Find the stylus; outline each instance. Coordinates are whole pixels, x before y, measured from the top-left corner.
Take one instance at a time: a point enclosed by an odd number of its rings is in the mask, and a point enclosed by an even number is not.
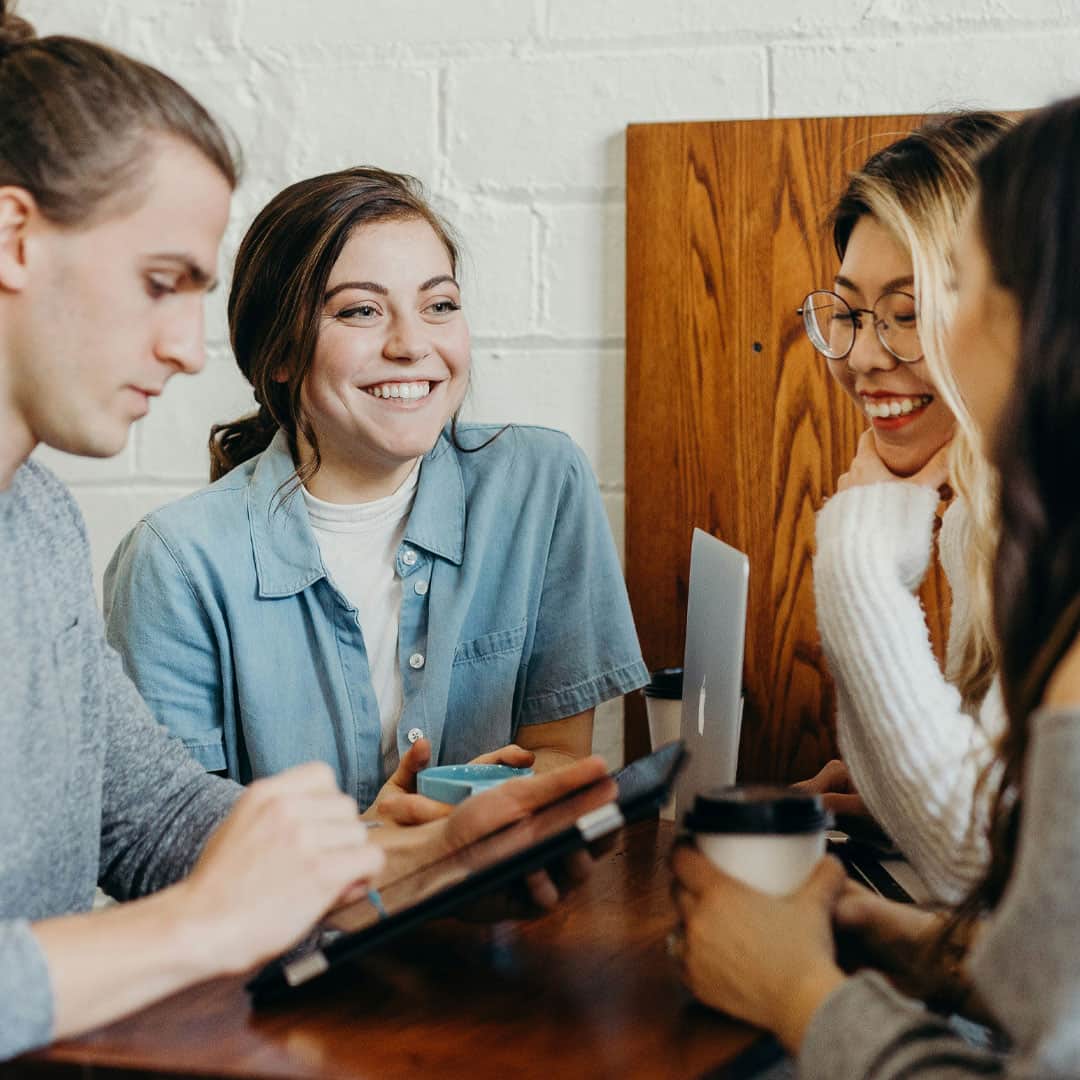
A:
[[[369,900],[381,919],[387,918],[387,912],[383,904],[379,891],[374,888],[369,888],[367,895]]]

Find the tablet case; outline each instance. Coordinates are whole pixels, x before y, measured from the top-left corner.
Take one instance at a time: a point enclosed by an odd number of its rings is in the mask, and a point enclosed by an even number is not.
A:
[[[516,822],[439,861],[460,866],[470,851],[492,843],[494,838],[511,839],[513,831],[535,832],[547,818],[560,822],[560,828],[498,862],[467,874],[464,878],[424,896],[418,903],[374,921],[354,933],[320,927],[296,947],[267,965],[246,984],[255,1006],[275,1002],[341,963],[357,957],[431,919],[451,914],[457,909],[563,857],[632,822],[658,812],[687,756],[682,743],[675,741],[632,763],[612,776],[618,785],[618,798],[578,816],[567,827],[561,823],[567,807],[592,788],[592,784],[540,809],[523,822]],[[384,897],[416,876],[438,877],[438,862],[383,888]],[[370,901],[360,901],[372,909]]]

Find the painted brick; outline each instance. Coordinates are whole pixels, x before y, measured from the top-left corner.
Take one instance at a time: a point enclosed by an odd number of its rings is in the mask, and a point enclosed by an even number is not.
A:
[[[533,215],[527,206],[495,204],[481,200],[467,199],[456,205],[452,203],[440,208],[460,240],[462,258],[459,275],[463,291],[463,301],[473,336],[514,336],[527,334],[533,327],[533,305],[536,288],[534,269]]]
[[[90,458],[61,452],[40,444],[33,453],[34,459],[45,465],[67,484],[92,483],[130,480],[135,471],[134,438],[130,435],[127,444],[121,453],[111,458]]]
[[[579,338],[600,337],[621,339],[624,335],[625,277],[625,205],[545,206],[541,211],[545,227],[541,261],[542,298],[541,331],[556,337]]]
[[[826,45],[786,45],[775,48],[773,68],[775,73],[774,108],[778,116],[936,111],[951,108],[1024,108],[1038,106],[1080,88],[1080,34],[1070,33],[1016,37],[988,36],[841,43]]]
[[[289,74],[299,120],[296,128],[287,134],[294,144],[291,167],[295,179],[354,165],[376,165],[386,169],[414,173],[427,182],[433,177],[436,166],[437,111],[435,71],[405,70],[355,62],[296,67]]]
[[[455,180],[467,185],[518,188],[620,188],[624,186],[625,126],[632,122],[762,115],[765,107],[763,53],[756,49],[668,50],[620,56],[577,56],[536,59],[513,58],[453,64],[448,85],[450,161]]]
[[[90,487],[73,486],[72,491],[82,511],[90,537],[94,584],[99,604],[101,600],[104,571],[115,549],[127,533],[145,514],[194,490],[194,486],[180,487],[105,489]]]
[[[255,407],[251,389],[228,354],[215,349],[202,373],[193,377],[179,376],[171,380],[162,398],[154,403],[150,414],[137,428],[137,461],[140,475],[189,481],[198,484],[207,482],[209,474],[209,455],[207,444],[211,424],[232,420]]]
[[[610,771],[621,768],[624,762],[623,716],[623,698],[617,698],[600,705],[595,711],[593,737],[593,752],[602,755]]]
[[[615,544],[619,555],[620,563],[625,568],[625,493],[606,492],[602,496]]]
[[[312,12],[313,20],[302,24],[297,4],[283,0],[261,0],[247,4],[241,15],[240,36],[253,49],[301,50],[314,48],[391,46],[412,45],[442,45],[524,38],[533,28],[532,4],[524,0],[474,0],[449,7],[443,0],[414,0],[369,6],[361,5],[352,0],[321,0]]]
[[[802,37],[874,28],[900,32],[907,28],[964,22],[984,22],[1054,20],[1076,15],[1074,6],[1066,0],[951,0],[947,5],[935,0],[877,0],[856,6],[848,0],[818,0],[811,4],[794,0],[744,5],[737,9],[713,0],[684,0],[669,4],[643,3],[629,4],[622,0],[594,0],[583,5],[579,0],[549,0],[546,36],[554,40],[618,40],[676,35],[728,34]]]
[[[624,473],[624,356],[621,349],[565,350],[495,350],[475,351],[474,356],[473,383],[462,416],[482,422],[537,424],[567,432],[583,450],[603,486],[621,485]]]

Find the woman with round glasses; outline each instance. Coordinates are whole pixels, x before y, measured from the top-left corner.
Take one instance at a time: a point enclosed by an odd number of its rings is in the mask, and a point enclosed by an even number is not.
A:
[[[956,251],[957,304],[949,339],[951,362],[1000,482],[999,540],[993,564],[994,599],[1008,719],[992,801],[992,861],[943,937],[939,918],[924,912],[923,934],[907,934],[907,954],[919,957],[923,983],[934,966],[964,996],[950,1004],[989,1013],[999,1026],[1001,1053],[964,1043],[943,1016],[945,1002],[867,968],[847,977],[836,964],[834,928],[845,926],[851,905],[870,903],[909,921],[920,912],[874,897],[848,880],[835,860],[823,859],[806,885],[789,897],[767,897],[722,874],[688,844],[673,855],[674,895],[684,933],[674,938],[688,987],[707,1004],[775,1032],[797,1059],[802,1080],[860,1077],[864,1080],[1080,1077],[1080,952],[1075,948],[1080,859],[1076,822],[1080,791],[1080,505],[1074,471],[1080,452],[1080,284],[1073,268],[1080,264],[1080,97],[1032,114],[1009,132],[978,163],[978,192],[960,230]]]
[[[992,486],[940,347],[952,303],[947,258],[973,185],[973,162],[1008,124],[994,114],[964,113],[930,124],[876,153],[852,176],[832,215],[833,238],[840,263],[831,288],[812,291],[799,309],[808,335],[833,376],[863,411],[870,425],[836,494],[818,514],[814,571],[817,612],[822,641],[838,691],[837,733],[844,764],[834,761],[804,787],[830,792],[836,810],[848,809],[860,799],[897,844],[935,896],[949,901],[963,894],[986,864],[985,810],[974,794],[1004,720],[1000,693],[995,683],[987,568],[992,537]],[[938,550],[953,596],[945,672],[937,665],[916,591],[932,558],[939,491],[948,479],[960,494],[943,516]]]

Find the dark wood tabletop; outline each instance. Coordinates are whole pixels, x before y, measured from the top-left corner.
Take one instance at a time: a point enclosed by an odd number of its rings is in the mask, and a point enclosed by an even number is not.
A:
[[[121,1022],[0,1067],[0,1074],[44,1077],[183,1076],[365,1078],[533,1077],[552,1080],[568,1077],[696,1077],[725,1074],[725,1066],[755,1042],[756,1033],[692,1002],[664,948],[673,918],[665,859],[673,837],[671,825],[647,820],[622,833],[612,850],[599,858],[591,879],[551,914],[530,922],[475,925],[449,919],[429,925],[326,977],[297,1000],[254,1013],[239,978],[223,979],[182,992]]]

